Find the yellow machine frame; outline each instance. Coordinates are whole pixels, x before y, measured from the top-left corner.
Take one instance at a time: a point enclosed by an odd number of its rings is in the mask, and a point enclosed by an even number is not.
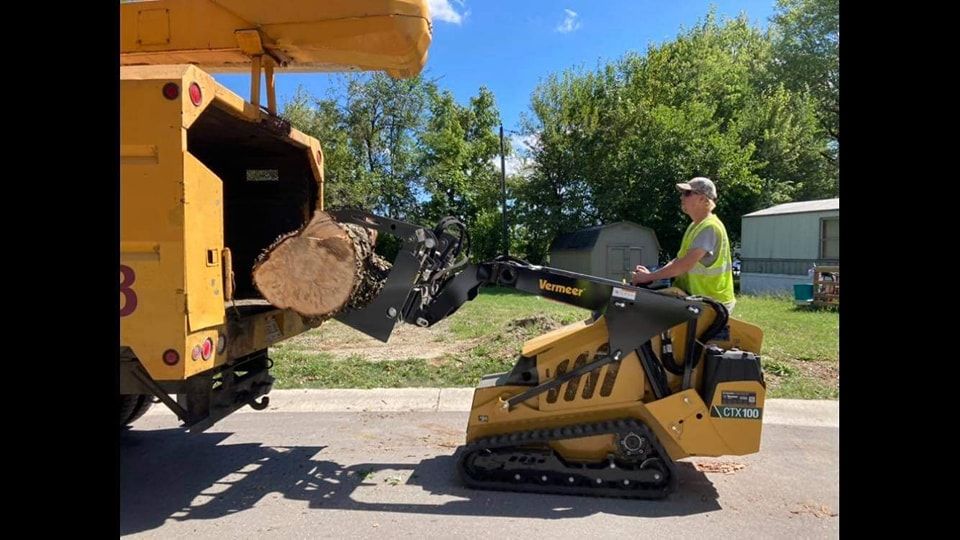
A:
[[[531,398],[512,410],[505,406],[507,399],[527,389],[520,386],[493,386],[494,377],[486,378],[475,391],[466,437],[468,443],[491,435],[621,418],[638,418],[652,428],[671,458],[675,460],[692,456],[741,455],[758,452],[762,426],[759,418],[741,419],[712,414],[714,407],[725,407],[720,398],[724,392],[747,392],[756,394],[756,403],[750,406],[762,413],[766,388],[757,380],[719,383],[711,402],[706,404],[696,389],[701,386],[704,372],[702,360],[693,373],[693,388],[681,391],[682,377],[667,373],[668,382],[673,394],[655,401],[636,352],[632,352],[618,363],[610,364],[562,385],[558,388]],[[522,357],[535,358],[539,380],[549,380],[588,361],[605,352],[609,339],[605,318],[601,316],[597,320],[574,323],[527,341],[521,353]],[[612,434],[550,443],[566,457],[588,461],[602,460],[612,446]],[[710,342],[718,347],[759,353],[762,345],[762,332],[757,326],[730,318],[730,338]],[[684,325],[671,329],[676,357],[681,359],[686,353],[682,337]],[[700,318],[697,324],[697,334],[701,333],[712,323],[715,316],[711,314]],[[655,349],[660,350],[660,336],[651,339]]]
[[[320,71],[383,70],[397,77],[412,77],[422,70],[432,35],[426,0],[161,0],[120,4],[120,140],[121,205],[120,326],[121,396],[153,394],[168,404],[188,425],[201,422],[204,428],[218,418],[205,403],[192,415],[186,402],[204,400],[214,383],[198,376],[217,372],[242,359],[315,326],[292,311],[276,309],[265,304],[252,309],[243,302],[257,304],[256,298],[233,298],[236,277],[252,269],[234,264],[237,249],[225,240],[225,180],[199,156],[196,139],[223,137],[216,150],[228,153],[230,144],[249,144],[249,138],[259,138],[281,152],[306,179],[299,199],[289,199],[289,228],[271,232],[276,235],[296,229],[323,205],[323,154],[318,141],[293,128],[276,116],[275,71]],[[251,101],[247,101],[216,82],[208,71],[251,71]],[[272,379],[265,376],[261,380],[238,391],[240,406],[267,392]],[[261,72],[266,78],[267,108],[260,107]],[[175,404],[165,394],[194,395]]]

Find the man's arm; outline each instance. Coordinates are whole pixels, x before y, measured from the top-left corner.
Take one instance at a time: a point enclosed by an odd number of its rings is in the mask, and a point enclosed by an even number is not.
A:
[[[633,281],[634,284],[641,284],[675,277],[688,272],[708,253],[704,248],[691,248],[683,257],[673,260],[655,272],[650,273],[645,267],[640,266],[634,274]]]

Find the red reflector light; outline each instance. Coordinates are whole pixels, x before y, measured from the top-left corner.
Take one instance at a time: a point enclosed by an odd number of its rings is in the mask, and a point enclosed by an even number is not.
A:
[[[211,356],[213,352],[213,343],[211,338],[206,338],[202,344],[202,358],[207,361]]]
[[[169,349],[163,353],[162,359],[165,364],[172,366],[178,363],[180,359],[178,352],[172,349]]]
[[[170,100],[178,99],[179,95],[179,88],[177,84],[171,82],[164,85],[162,91],[164,97]]]
[[[194,82],[190,84],[188,91],[193,105],[198,106],[202,103],[202,93],[200,88],[198,84]]]

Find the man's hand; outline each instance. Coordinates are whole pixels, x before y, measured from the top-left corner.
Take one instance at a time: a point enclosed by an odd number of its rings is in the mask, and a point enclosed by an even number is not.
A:
[[[645,266],[641,265],[637,265],[633,274],[631,284],[636,285],[643,284],[652,281],[652,278],[650,278],[651,273]]]

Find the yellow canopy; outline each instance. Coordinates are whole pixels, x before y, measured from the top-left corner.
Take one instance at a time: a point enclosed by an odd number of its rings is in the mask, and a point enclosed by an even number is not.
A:
[[[431,27],[426,0],[155,0],[120,4],[121,34],[120,65],[195,64],[208,71],[249,71],[253,56],[266,55],[273,59],[279,70],[294,71],[385,71],[395,77],[412,77],[419,73],[425,64],[431,37]]]

